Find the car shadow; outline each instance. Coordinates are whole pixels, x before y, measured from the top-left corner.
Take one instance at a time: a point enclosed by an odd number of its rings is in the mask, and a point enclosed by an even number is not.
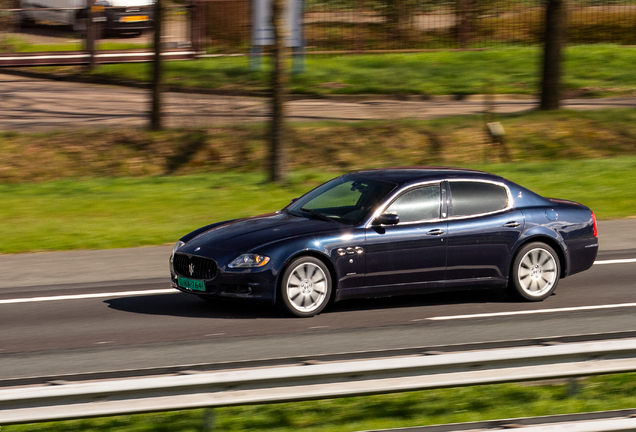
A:
[[[81,33],[73,31],[72,27],[68,25],[54,24],[49,24],[47,25],[38,23],[34,23],[28,26],[20,28],[19,33],[26,35],[43,37],[60,38],[69,40],[71,39],[80,40],[83,36]]]
[[[175,294],[163,295],[149,295],[114,298],[103,301],[109,308],[124,312],[151,315],[160,315],[193,318],[240,319],[278,318],[283,316],[274,306],[245,302],[240,302],[223,299],[212,301],[206,301],[192,295],[175,292]]]
[[[287,318],[285,314],[272,305],[222,299],[204,300],[192,295],[175,292],[169,295],[154,295],[114,298],[103,301],[111,308],[119,311],[140,314],[172,316],[194,318],[238,319],[268,319]],[[321,314],[327,314],[353,312],[368,310],[376,310],[421,307],[462,304],[507,303],[515,302],[503,290],[491,289],[484,289],[389,297],[362,299],[349,299],[329,305]]]
[[[328,308],[325,312],[343,312],[363,310],[390,309],[414,307],[429,307],[446,305],[469,304],[502,303],[515,303],[516,301],[507,295],[504,290],[498,289],[473,289],[471,290],[453,291],[424,294],[405,295],[392,297],[361,299],[350,299],[335,303]]]

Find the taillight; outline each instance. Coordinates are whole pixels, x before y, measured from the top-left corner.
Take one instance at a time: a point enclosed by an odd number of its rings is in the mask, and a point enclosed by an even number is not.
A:
[[[593,223],[593,231],[594,237],[597,237],[597,221],[595,215],[593,211],[591,211]]]

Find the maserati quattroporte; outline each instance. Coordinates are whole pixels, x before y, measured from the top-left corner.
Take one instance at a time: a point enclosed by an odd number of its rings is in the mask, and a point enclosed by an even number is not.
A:
[[[595,215],[589,208],[574,202],[543,197],[500,176],[478,171],[449,168],[408,168],[360,171],[340,176],[314,189],[275,213],[215,223],[189,233],[178,241],[170,258],[171,283],[174,288],[212,301],[220,297],[280,304],[289,314],[305,317],[320,313],[330,302],[351,298],[388,296],[456,289],[491,287],[505,288],[513,298],[528,301],[542,301],[553,293],[560,279],[590,268],[596,258],[598,245]]]

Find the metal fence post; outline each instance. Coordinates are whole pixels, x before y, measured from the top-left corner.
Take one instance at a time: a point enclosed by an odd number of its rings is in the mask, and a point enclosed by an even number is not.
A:
[[[153,77],[152,85],[151,120],[151,130],[156,131],[162,130],[163,124],[162,120],[163,115],[162,110],[162,62],[161,58],[162,48],[162,43],[161,39],[162,33],[164,7],[161,0],[156,0],[155,7],[155,23],[154,46]]]
[[[204,50],[204,29],[205,11],[203,2],[200,0],[192,0],[190,7],[190,36],[192,49],[197,53]]]
[[[87,0],[86,19],[86,27],[85,31],[86,37],[86,49],[90,55],[87,67],[88,71],[93,71],[95,67],[95,36],[93,18],[93,11],[95,4],[95,0]]]
[[[473,0],[458,0],[458,7],[457,15],[458,22],[457,33],[459,47],[464,48],[468,48],[471,39],[473,15]]]

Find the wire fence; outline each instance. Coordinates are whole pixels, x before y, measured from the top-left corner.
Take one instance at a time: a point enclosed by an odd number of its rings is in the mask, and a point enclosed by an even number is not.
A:
[[[309,0],[304,4],[303,31],[307,52],[410,50],[484,48],[517,45],[534,45],[542,42],[545,3],[541,0],[458,0],[454,1],[406,0]],[[570,1],[567,26],[568,42],[580,44],[599,43],[636,44],[636,1],[595,0]],[[206,38],[204,45],[209,52],[249,52],[251,32],[250,0],[207,1],[206,10]]]
[[[538,44],[542,42],[545,0],[305,0],[303,17],[303,33],[306,53],[409,51],[439,49],[465,49]],[[177,47],[190,46],[211,54],[248,54],[251,48],[252,20],[252,0],[192,0],[189,4],[175,5],[168,10],[164,40],[167,46]],[[567,21],[567,38],[569,43],[579,44],[608,43],[636,46],[636,0],[569,0]],[[81,49],[82,35],[68,26],[51,26],[43,19],[27,29],[17,0],[0,0],[0,52],[8,52],[45,50],[47,44],[55,50]],[[121,39],[111,37],[102,40],[100,49],[114,49],[147,48],[151,46],[151,38],[147,33],[145,37]]]

